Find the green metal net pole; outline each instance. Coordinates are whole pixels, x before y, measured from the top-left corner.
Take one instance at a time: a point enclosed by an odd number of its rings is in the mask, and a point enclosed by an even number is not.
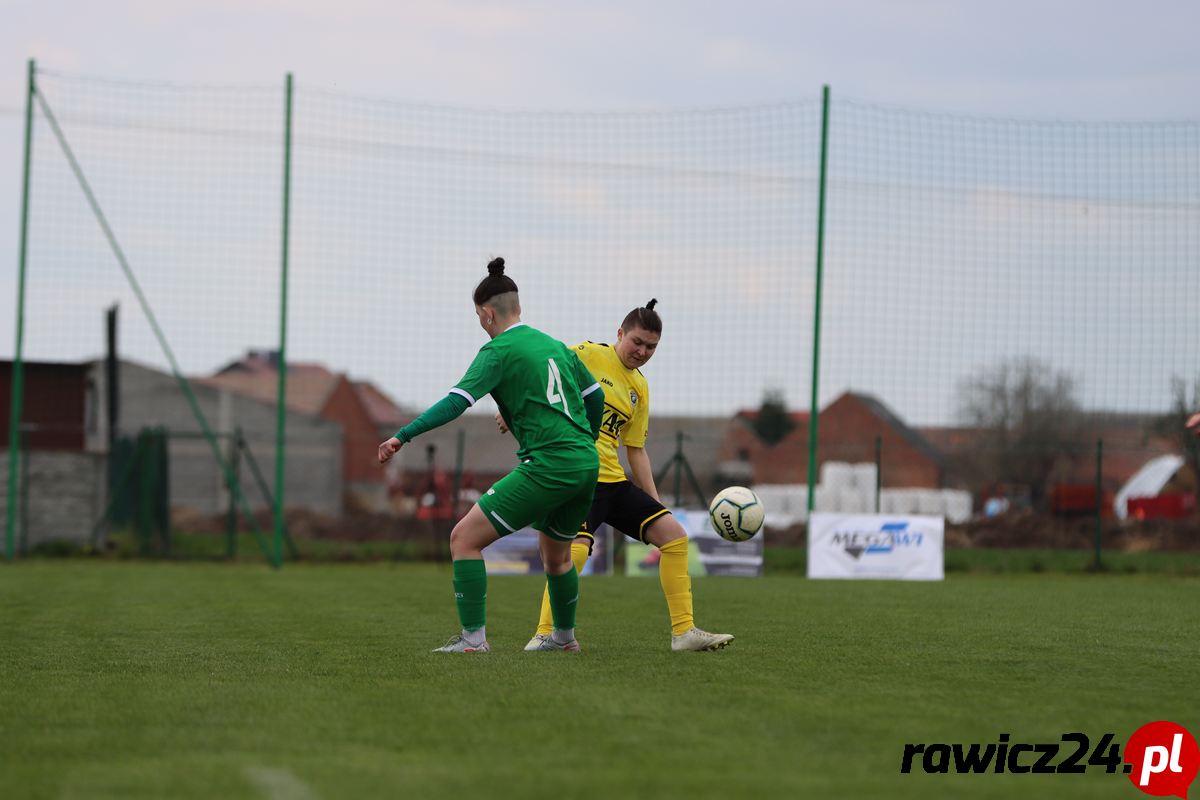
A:
[[[824,238],[825,224],[829,114],[830,110],[830,87],[823,85],[819,185],[816,269],[814,304],[814,327],[812,369],[812,388],[810,406],[808,465],[807,511],[811,514],[814,508],[815,499],[817,456],[819,367]]]
[[[23,340],[27,255],[32,142],[33,109],[36,67],[35,61],[31,59],[28,63],[27,74],[27,90],[24,137],[23,170],[18,273],[15,346],[12,366],[10,392],[9,448],[5,536],[5,558],[11,561],[14,557],[15,529],[17,502],[17,483],[19,463],[19,428],[22,416],[23,388]]]
[[[288,72],[286,79],[284,159],[283,180],[283,206],[281,257],[280,340],[278,363],[278,388],[274,520],[274,560],[276,568],[282,564],[284,540],[284,519],[283,515],[285,468],[287,339],[291,171],[293,99],[293,76]]]
[[[232,443],[229,461],[232,480],[229,486],[229,498],[226,527],[227,541],[226,557],[230,560],[236,560],[237,556],[238,518],[236,498],[236,488],[233,484],[237,484],[240,480],[240,466],[242,443],[242,428],[236,425],[231,439]]]
[[[682,467],[683,445],[684,435],[682,431],[677,431],[676,466],[674,486],[674,501],[675,507],[681,506]]]
[[[464,467],[465,447],[465,441],[466,435],[465,431],[460,429],[457,433],[456,442],[456,450],[454,476],[452,486],[452,492],[450,505],[451,509],[451,516],[457,520],[458,515],[459,499],[462,484]]]
[[[1100,570],[1102,563],[1102,526],[1103,504],[1103,439],[1097,439],[1096,448],[1096,479],[1095,502],[1095,568]]]
[[[882,437],[878,434],[875,438],[875,473],[874,512],[879,515],[881,504],[882,468]]]

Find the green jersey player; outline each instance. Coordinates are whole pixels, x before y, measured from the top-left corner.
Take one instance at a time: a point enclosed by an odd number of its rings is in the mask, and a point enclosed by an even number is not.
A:
[[[378,447],[379,462],[386,463],[402,446],[421,433],[452,421],[486,394],[491,394],[519,443],[517,467],[489,489],[452,530],[450,539],[456,600],[462,631],[436,652],[489,653],[485,624],[487,578],[481,550],[501,537],[530,525],[540,533],[539,548],[545,568],[555,628],[542,650],[579,651],[574,631],[579,585],[570,547],[590,508],[599,467],[596,445],[604,407],[604,392],[571,349],[559,341],[522,323],[516,283],[504,274],[504,259],[496,258],[488,266],[489,275],[475,288],[474,301],[480,325],[490,338],[449,394]]]

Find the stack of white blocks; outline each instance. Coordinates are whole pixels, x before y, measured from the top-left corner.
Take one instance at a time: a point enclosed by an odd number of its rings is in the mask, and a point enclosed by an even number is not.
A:
[[[815,488],[814,506],[816,511],[848,514],[873,513],[875,509],[876,466],[872,463],[831,462],[822,464],[819,483]],[[947,489],[894,488],[881,490],[879,500],[880,514],[944,516],[949,523],[963,523],[970,519],[972,512],[972,500],[969,492]],[[780,484],[753,486],[766,510],[766,527],[784,528],[807,521],[807,487],[803,485]]]

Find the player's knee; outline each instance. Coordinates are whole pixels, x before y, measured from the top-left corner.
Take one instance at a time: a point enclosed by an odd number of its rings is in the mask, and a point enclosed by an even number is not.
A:
[[[646,538],[649,543],[661,548],[662,546],[679,539],[687,539],[686,531],[676,518],[670,514],[665,514],[653,522],[647,532]]]
[[[459,521],[452,530],[450,536],[450,548],[452,556],[459,557],[470,554],[473,550],[478,549],[471,534],[470,526],[465,519]]]
[[[566,573],[571,568],[572,562],[569,556],[555,555],[545,557],[545,566],[548,573],[556,575]]]
[[[569,549],[553,548],[543,548],[542,557],[544,566],[548,574],[557,575],[565,573],[569,571],[573,564]]]
[[[464,539],[463,528],[461,521],[452,528],[450,536],[450,549],[452,555],[458,555],[462,549]]]

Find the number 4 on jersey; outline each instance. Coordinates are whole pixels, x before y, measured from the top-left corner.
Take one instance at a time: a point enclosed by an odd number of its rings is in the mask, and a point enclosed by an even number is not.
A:
[[[571,417],[566,398],[563,389],[561,376],[558,365],[552,357],[548,361],[548,374],[547,397],[548,402],[553,406],[561,403],[564,414],[569,418]]]

